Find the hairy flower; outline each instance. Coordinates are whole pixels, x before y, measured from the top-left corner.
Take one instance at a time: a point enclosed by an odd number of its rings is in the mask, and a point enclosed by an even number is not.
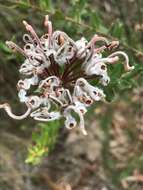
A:
[[[0,108],[2,108],[6,111],[8,115],[14,119],[20,120],[29,116],[36,120],[45,122],[65,118],[65,125],[69,130],[79,125],[79,127],[85,136],[87,133],[84,127],[84,115],[87,111],[87,108],[97,101],[103,100],[105,97],[103,90],[90,84],[89,81],[98,81],[104,86],[108,85],[110,81],[107,70],[107,66],[118,62],[120,56],[124,57],[125,61],[124,64],[126,72],[134,69],[129,64],[128,56],[123,51],[117,51],[105,57],[103,56],[104,52],[108,53],[118,47],[119,43],[118,41],[109,42],[105,37],[95,35],[89,42],[83,37],[77,41],[72,40],[67,34],[61,31],[53,31],[51,22],[48,16],[45,16],[45,20],[44,24],[48,32],[39,38],[32,26],[25,21],[23,23],[30,34],[24,34],[23,39],[25,44],[23,49],[11,41],[7,41],[6,43],[9,48],[20,53],[25,57],[25,61],[20,67],[19,71],[22,77],[17,84],[18,95],[21,103],[25,103],[27,110],[23,115],[18,115],[13,114],[10,105],[6,103],[0,105]]]

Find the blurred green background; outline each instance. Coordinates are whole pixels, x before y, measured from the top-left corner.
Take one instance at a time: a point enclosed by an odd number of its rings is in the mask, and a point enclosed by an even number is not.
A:
[[[18,69],[23,61],[23,57],[17,54],[13,54],[5,45],[5,40],[11,40],[23,47],[22,36],[26,32],[21,20],[26,20],[34,26],[39,36],[44,34],[45,30],[43,26],[44,16],[48,13],[55,29],[66,31],[75,41],[83,36],[89,40],[96,33],[107,37],[111,40],[120,40],[120,45],[119,49],[124,51],[129,55],[130,63],[136,67],[133,72],[122,75],[122,68],[120,64],[109,68],[111,79],[109,87],[105,89],[107,97],[107,103],[98,103],[90,109],[86,117],[86,127],[89,134],[88,137],[84,137],[76,131],[68,132],[62,128],[63,123],[59,122],[47,124],[39,124],[31,119],[27,119],[23,121],[16,121],[9,119],[4,111],[0,111],[0,190],[71,190],[67,188],[74,190],[120,190],[124,189],[135,190],[142,190],[143,188],[143,98],[143,0],[75,0],[71,1],[49,0],[0,0],[0,102],[9,102],[16,113],[23,112],[23,107],[18,100],[16,86],[19,76]],[[25,159],[26,161],[37,165],[30,165],[25,163]]]

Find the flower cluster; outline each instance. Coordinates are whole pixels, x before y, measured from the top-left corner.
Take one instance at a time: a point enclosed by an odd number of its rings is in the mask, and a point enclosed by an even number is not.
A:
[[[128,56],[123,51],[116,51],[105,57],[103,55],[104,51],[107,54],[119,46],[119,42],[116,41],[109,42],[106,38],[95,34],[89,42],[83,37],[77,41],[73,41],[67,34],[62,31],[52,31],[52,24],[47,14],[45,18],[44,24],[48,32],[39,38],[32,26],[25,21],[23,23],[30,34],[24,34],[23,39],[25,44],[23,49],[11,41],[7,41],[6,43],[9,48],[20,53],[25,57],[25,61],[20,67],[19,71],[22,77],[17,84],[18,95],[21,103],[25,103],[27,110],[23,115],[18,115],[13,114],[10,105],[6,103],[0,105],[7,113],[11,117],[18,120],[24,119],[30,115],[33,119],[45,122],[65,118],[65,127],[69,129],[79,126],[79,127],[85,136],[87,133],[84,127],[84,115],[87,111],[87,108],[92,105],[94,101],[99,101],[104,99],[105,97],[103,90],[90,84],[89,81],[97,80],[104,86],[108,85],[110,81],[107,70],[107,65],[117,63],[121,55],[125,60],[124,64],[126,72],[134,69],[129,64]]]

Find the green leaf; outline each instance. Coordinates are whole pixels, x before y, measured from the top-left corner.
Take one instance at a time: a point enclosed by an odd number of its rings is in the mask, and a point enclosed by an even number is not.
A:
[[[0,49],[6,53],[9,53],[7,54],[11,53],[11,50],[4,44],[6,43],[0,42]]]
[[[33,145],[32,145],[29,147],[27,159],[26,158],[25,162],[31,164],[35,164],[33,165],[40,163],[41,159],[51,151],[52,151],[56,142],[57,136],[58,138],[59,126],[60,128],[58,120],[53,122],[49,122],[48,124],[39,124],[36,128],[32,135]]]
[[[105,86],[104,91],[106,95],[106,99],[109,103],[110,102],[114,99],[115,95],[115,91],[112,85],[108,85],[108,87],[106,87]]]
[[[95,11],[90,10],[92,11],[90,18],[90,22],[92,26],[93,27],[98,30],[101,28],[102,23],[100,18],[97,12],[98,11],[93,10]]]
[[[52,1],[50,0],[39,0],[39,2],[41,9],[46,10],[48,10],[52,12],[54,11],[54,7]]]
[[[113,24],[110,29],[109,31],[110,35],[111,35],[119,39],[122,39],[124,35],[124,28],[123,23],[118,20],[114,23]]]

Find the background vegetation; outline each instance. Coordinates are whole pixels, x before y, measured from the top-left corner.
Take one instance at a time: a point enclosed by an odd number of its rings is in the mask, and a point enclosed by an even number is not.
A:
[[[55,29],[59,29],[65,31],[75,40],[83,36],[89,39],[96,33],[107,37],[112,40],[116,39],[120,41],[120,49],[126,51],[129,56],[131,64],[136,66],[133,72],[123,75],[123,68],[121,64],[109,68],[111,76],[111,82],[109,87],[105,89],[108,103],[99,103],[92,107],[86,117],[86,124],[89,135],[84,138],[76,131],[70,133],[65,130],[62,123],[57,122],[46,124],[36,122],[28,118],[22,122],[10,120],[4,112],[0,112],[0,189],[5,190],[9,189],[18,190],[30,190],[34,189],[38,190],[49,189],[58,190],[81,189],[98,190],[109,189],[120,190],[124,189],[135,190],[143,190],[143,156],[142,152],[143,144],[143,103],[142,99],[143,95],[143,0],[83,0],[63,1],[57,0],[53,1],[47,0],[0,0],[0,102],[8,101],[17,112],[23,111],[23,107],[19,104],[17,96],[16,85],[19,78],[18,68],[23,60],[23,57],[17,54],[13,54],[5,45],[5,40],[12,40],[22,46],[22,34],[26,33],[21,20],[28,20],[36,29],[39,35],[44,34],[43,20],[45,14],[49,14]],[[25,164],[25,160],[34,165]],[[43,157],[42,164],[39,163]]]

